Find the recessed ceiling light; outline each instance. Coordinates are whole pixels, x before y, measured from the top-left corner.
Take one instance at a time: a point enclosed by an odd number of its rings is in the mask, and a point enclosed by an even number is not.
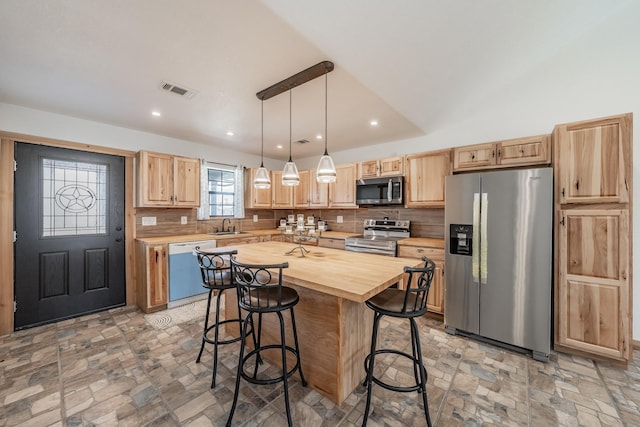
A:
[[[324,138],[323,137],[321,134],[317,134],[319,135],[316,135],[316,139],[320,140]]]
[[[371,126],[376,126],[378,125],[378,121],[376,120],[371,120],[370,123]]]
[[[158,111],[152,111],[152,113],[151,114],[156,117],[160,117],[161,115],[162,114]]]
[[[283,145],[279,144],[275,147],[278,149],[282,149],[283,147]]]
[[[233,136],[235,134],[231,131],[229,131],[225,133],[227,134],[225,135],[229,136]]]

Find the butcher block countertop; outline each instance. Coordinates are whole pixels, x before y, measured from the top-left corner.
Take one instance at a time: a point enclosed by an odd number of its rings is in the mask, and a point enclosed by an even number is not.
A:
[[[156,237],[137,238],[136,240],[152,245],[175,243],[180,243],[204,240],[225,240],[252,236],[279,235],[282,233],[277,229],[260,229],[258,230],[250,230],[246,231],[241,234],[216,235],[201,233],[197,234],[175,235]],[[359,235],[357,233],[353,233],[334,231],[324,231],[321,237],[337,239],[346,239],[347,237]]]
[[[397,242],[398,245],[410,246],[427,247],[439,249],[444,249],[445,244],[444,239],[427,238],[415,237],[399,240]]]
[[[361,303],[402,279],[404,266],[420,266],[423,261],[413,258],[405,258],[391,257],[320,247],[314,247],[303,258],[297,250],[291,255],[284,254],[298,245],[289,243],[277,242],[263,242],[236,246],[238,253],[237,260],[244,263],[267,264],[289,263],[289,267],[283,270],[283,280],[288,283],[294,284],[311,290]]]
[[[360,234],[352,232],[329,231],[328,231],[323,231],[320,237],[323,238],[341,239],[343,240],[349,237],[356,236],[360,235]]]

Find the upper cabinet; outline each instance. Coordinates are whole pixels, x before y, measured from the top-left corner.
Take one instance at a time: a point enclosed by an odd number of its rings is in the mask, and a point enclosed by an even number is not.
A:
[[[358,168],[358,178],[368,178],[388,176],[394,176],[403,175],[404,171],[404,158],[400,156],[389,158],[365,161],[359,163]]]
[[[272,194],[272,208],[277,209],[286,209],[293,208],[294,204],[294,186],[286,186],[282,184],[282,171],[272,171],[272,182],[271,186]]]
[[[326,208],[329,204],[329,185],[318,183],[316,176],[316,169],[312,170],[307,170],[299,171],[300,179],[300,184],[294,188],[294,208]]]
[[[357,208],[356,199],[356,186],[357,164],[353,163],[351,164],[346,164],[336,165],[336,182],[329,185],[329,207],[340,208]]]
[[[560,198],[560,203],[627,203],[629,199],[629,179],[627,175],[632,173],[626,163],[631,157],[631,114],[598,120],[586,121],[555,126],[554,133],[555,154],[557,158],[553,161],[562,167],[558,170],[559,184],[557,188]]]
[[[258,168],[251,168],[249,169],[245,169],[245,175],[244,179],[245,187],[245,207],[250,209],[261,208],[272,208],[272,192],[271,188],[265,189],[256,189],[253,184]]]
[[[200,203],[200,163],[198,159],[189,158],[145,151],[140,151],[137,155],[137,207],[198,207]]]
[[[406,173],[405,182],[405,207],[410,208],[433,207],[444,207],[445,201],[445,177],[451,173],[451,150],[443,150],[441,151],[429,152],[407,155],[405,159],[405,169]]]
[[[539,135],[537,136],[501,141],[454,148],[453,151],[454,160],[453,171],[459,171],[489,169],[528,165],[551,164],[550,135]]]

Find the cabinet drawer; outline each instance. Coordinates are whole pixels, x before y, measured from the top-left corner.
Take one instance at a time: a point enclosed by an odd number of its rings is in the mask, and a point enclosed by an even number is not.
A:
[[[400,245],[398,247],[398,257],[415,258],[422,258],[423,255],[435,261],[444,261],[444,249],[434,248],[420,247]]]
[[[322,237],[318,239],[318,246],[323,247],[339,249],[345,250],[345,240],[343,239],[327,238],[322,238]]]

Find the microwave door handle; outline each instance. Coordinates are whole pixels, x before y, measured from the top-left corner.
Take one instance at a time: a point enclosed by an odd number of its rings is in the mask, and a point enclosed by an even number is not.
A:
[[[390,203],[392,200],[392,182],[391,178],[388,182],[387,191],[387,198]]]

